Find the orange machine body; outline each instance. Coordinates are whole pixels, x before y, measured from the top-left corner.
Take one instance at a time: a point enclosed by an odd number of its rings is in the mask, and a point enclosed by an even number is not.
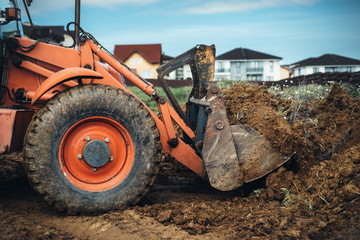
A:
[[[4,71],[7,71],[7,84],[8,94],[3,94],[1,99],[0,119],[1,123],[0,130],[0,153],[9,152],[13,150],[19,150],[31,115],[38,110],[41,105],[61,91],[82,84],[100,84],[109,85],[123,90],[137,98],[122,82],[120,74],[130,81],[144,92],[151,97],[156,91],[151,84],[147,84],[136,75],[89,39],[83,42],[79,50],[40,42],[24,38],[14,38],[23,46],[36,45],[30,52],[24,52],[19,48],[11,53],[7,53]],[[190,138],[195,138],[195,134],[184,122],[168,102],[164,99],[159,105],[160,117],[143,103],[155,121],[160,134],[160,138],[163,148],[175,158],[200,176],[203,176],[203,161],[193,148],[179,138],[174,128],[173,122],[177,123]],[[175,147],[168,143],[176,137],[179,143]],[[20,93],[21,100],[14,99],[15,96],[19,97]],[[9,97],[10,93],[14,96]]]

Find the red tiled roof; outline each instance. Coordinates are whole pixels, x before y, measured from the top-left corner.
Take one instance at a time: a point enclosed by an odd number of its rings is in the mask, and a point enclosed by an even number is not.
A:
[[[117,57],[122,61],[126,61],[133,53],[138,53],[142,55],[148,62],[153,63],[160,63],[161,61],[161,44],[141,44],[137,45],[115,45],[114,54]]]

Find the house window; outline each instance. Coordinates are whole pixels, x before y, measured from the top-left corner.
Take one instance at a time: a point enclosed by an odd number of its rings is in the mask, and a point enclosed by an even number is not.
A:
[[[352,72],[352,67],[346,67],[346,71],[348,72]]]
[[[217,65],[217,72],[225,72],[224,65],[224,63],[222,62],[218,62]]]
[[[263,70],[263,62],[257,61],[249,61],[247,64],[247,72],[262,72]]]
[[[274,72],[274,62],[272,61],[270,61],[270,72]]]
[[[315,73],[319,72],[319,68],[317,67],[313,67],[313,73]]]
[[[142,58],[138,58],[138,64],[142,64]]]
[[[343,72],[347,71],[347,68],[345,67],[339,67],[338,70],[339,72]]]
[[[338,68],[336,67],[325,67],[325,72],[337,72],[338,70]]]
[[[274,77],[272,76],[267,76],[266,79],[268,81],[273,81],[274,79]]]
[[[142,72],[142,76],[143,78],[147,78],[148,79],[152,77],[151,72],[150,70],[143,70]]]
[[[262,81],[263,79],[263,75],[261,74],[248,74],[247,77],[248,80],[255,81]]]
[[[236,62],[236,72],[239,73],[241,72],[241,66],[240,62]]]
[[[298,69],[298,76],[302,75],[301,74],[301,69]]]
[[[135,64],[136,62],[135,58],[131,58],[130,61],[131,64]]]
[[[176,79],[183,79],[184,78],[183,69],[184,68],[178,68],[176,71]]]

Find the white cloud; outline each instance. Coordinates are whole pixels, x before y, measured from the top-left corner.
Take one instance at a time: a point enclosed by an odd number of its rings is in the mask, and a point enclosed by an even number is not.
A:
[[[182,10],[181,13],[188,14],[210,14],[223,13],[240,12],[244,12],[254,10],[267,8],[272,7],[292,5],[311,5],[315,4],[318,0],[251,0],[230,0],[228,1],[214,1],[194,7],[190,7]]]

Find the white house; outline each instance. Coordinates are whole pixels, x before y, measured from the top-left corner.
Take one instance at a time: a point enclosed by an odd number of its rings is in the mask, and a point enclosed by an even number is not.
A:
[[[294,76],[309,75],[318,72],[323,72],[321,73],[330,72],[355,72],[360,71],[360,60],[345,57],[333,54],[326,54],[316,58],[310,58],[291,64],[290,66],[294,71]]]
[[[279,63],[282,58],[264,53],[259,52],[252,50],[244,48],[237,48],[221,55],[216,57],[215,66],[215,80],[252,80],[267,81],[280,80],[280,63]]]
[[[188,79],[192,79],[192,75],[190,66],[189,64],[185,64],[185,65],[170,73],[166,76],[165,75],[165,79],[172,80],[179,80]],[[162,57],[163,60],[162,63],[165,64],[174,58],[163,54]]]

